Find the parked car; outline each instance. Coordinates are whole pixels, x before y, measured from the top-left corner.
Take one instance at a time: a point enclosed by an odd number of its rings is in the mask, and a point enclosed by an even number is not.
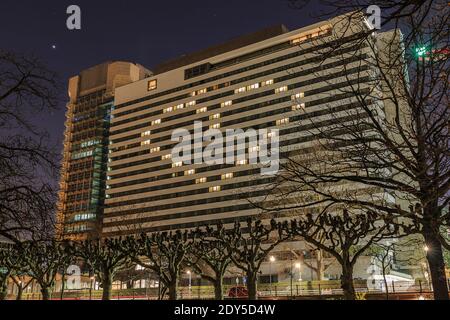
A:
[[[228,292],[228,297],[231,298],[244,298],[248,297],[248,291],[246,287],[244,286],[234,286],[236,287],[231,287]]]

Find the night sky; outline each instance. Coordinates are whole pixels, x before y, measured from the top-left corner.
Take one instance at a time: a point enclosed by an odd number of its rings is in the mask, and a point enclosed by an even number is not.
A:
[[[273,25],[283,23],[290,29],[298,28],[318,21],[319,8],[312,5],[303,10],[293,9],[286,0],[234,0],[218,1],[214,0],[172,1],[129,0],[123,1],[89,0],[51,0],[0,0],[0,44],[2,48],[36,55],[46,62],[51,69],[57,72],[65,85],[68,78],[91,66],[110,60],[122,60],[136,62],[149,68],[163,61],[225,41],[240,35],[252,32]],[[60,110],[51,115],[45,123],[55,143],[60,146],[63,135],[65,105],[61,104]],[[66,28],[66,8],[72,4],[80,5],[82,16],[82,30],[70,31]],[[61,92],[62,98],[66,100],[66,92]]]

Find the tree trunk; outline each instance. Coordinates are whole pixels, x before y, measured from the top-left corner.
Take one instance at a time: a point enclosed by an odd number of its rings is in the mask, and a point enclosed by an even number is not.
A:
[[[6,286],[2,284],[0,287],[0,301],[5,300],[6,300],[7,292],[7,286]]]
[[[214,282],[214,288],[215,296],[215,300],[223,300],[223,281],[222,277],[218,277]]]
[[[45,286],[43,287],[41,286],[42,301],[43,300],[45,300],[46,301],[50,299],[50,292],[49,288]]]
[[[317,275],[317,279],[318,281],[322,281],[324,278],[324,261],[323,252],[320,248],[318,251],[317,249],[317,256],[316,260],[317,262],[317,272],[316,270]]]
[[[257,273],[249,272],[247,272],[247,281],[248,299],[251,300],[256,300],[257,298]]]
[[[11,273],[7,273],[5,274],[0,274],[0,301],[5,300],[6,300],[8,288],[8,278],[10,274]]]
[[[355,300],[356,296],[354,287],[353,282],[353,268],[350,263],[344,263],[342,266],[341,287],[343,291],[345,301],[346,300]]]
[[[386,292],[385,294],[386,294],[385,296],[386,300],[389,300],[389,291],[388,284],[386,276],[386,273],[384,269],[384,264],[383,266],[383,280]]]
[[[169,293],[168,291],[169,296],[169,300],[177,300],[177,295],[178,283],[178,279],[176,278],[169,283],[168,287]]]
[[[449,296],[446,276],[445,271],[445,265],[443,255],[442,247],[440,242],[438,238],[432,229],[424,225],[423,234],[426,244],[428,248],[426,257],[429,265],[431,281],[432,282],[434,297],[435,300],[449,300]]]
[[[111,299],[112,289],[112,277],[111,273],[107,272],[103,275],[102,283],[102,287],[103,291],[102,296],[102,300],[109,300]]]
[[[18,285],[18,290],[16,298],[16,300],[22,300],[23,288],[23,286],[22,285]]]
[[[60,300],[63,300],[65,288],[65,273],[63,273],[62,278],[61,289],[60,296]]]

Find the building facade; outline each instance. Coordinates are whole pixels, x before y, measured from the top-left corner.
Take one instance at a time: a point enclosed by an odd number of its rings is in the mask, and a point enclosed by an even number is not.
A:
[[[132,63],[116,61],[101,64],[83,71],[69,80],[68,89],[69,101],[67,105],[64,139],[63,159],[61,168],[59,200],[57,218],[57,231],[59,237],[74,239],[82,239],[90,237],[98,237],[101,231],[101,225],[104,202],[109,138],[110,115],[114,102],[114,93],[116,88],[146,77],[151,73],[141,66]]]
[[[336,118],[342,111],[342,121],[348,121],[348,111],[355,107],[356,101],[349,88],[357,83],[360,91],[369,90],[369,80],[373,69],[369,61],[370,50],[357,41],[352,45],[355,34],[370,31],[369,27],[362,18],[349,30],[339,25],[341,19],[337,18],[292,31],[282,26],[267,29],[160,65],[153,69],[153,76],[117,89],[111,122],[105,207],[103,217],[103,237],[178,229],[187,229],[219,222],[229,224],[262,214],[252,203],[263,199],[275,176],[261,174],[261,165],[249,163],[249,158],[231,163],[186,163],[173,160],[173,148],[180,142],[173,138],[174,131],[181,129],[195,136],[196,130],[204,134],[210,130],[218,130],[224,134],[228,130],[267,130],[266,139],[271,140],[272,129],[279,140],[279,156],[294,150],[301,152],[311,147],[317,138],[312,131],[310,120],[320,121],[327,118],[327,110],[334,110]],[[247,144],[245,152],[259,151],[260,146],[251,146]],[[197,158],[198,154],[193,143],[192,159]],[[276,217],[282,218],[293,214],[280,212]],[[199,143],[206,147],[208,140],[204,138]]]

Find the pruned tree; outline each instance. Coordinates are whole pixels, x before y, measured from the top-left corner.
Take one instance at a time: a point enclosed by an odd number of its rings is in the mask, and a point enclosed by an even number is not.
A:
[[[36,58],[18,54],[0,49],[0,165],[1,169],[0,174],[0,236],[16,242],[26,239],[37,238],[50,238],[53,231],[54,222],[52,210],[56,197],[56,186],[52,182],[56,176],[58,167],[58,156],[57,149],[51,144],[48,134],[38,126],[40,116],[44,117],[49,112],[56,109],[58,102],[59,83],[55,74]]]
[[[164,296],[164,292],[168,289],[168,295],[170,300],[176,300],[180,273],[187,259],[194,242],[194,238],[190,236],[187,231],[183,232],[179,230],[173,232],[165,232],[148,234],[142,234],[137,240],[138,250],[134,257],[135,262],[150,270],[153,270],[158,276],[160,281],[164,286],[163,293],[160,297]],[[128,240],[133,241],[130,237]]]
[[[396,224],[392,224],[390,219],[380,220],[379,215],[372,212],[356,213],[349,213],[345,208],[341,214],[324,212],[316,216],[308,214],[301,218],[282,223],[282,229],[287,233],[301,238],[318,248],[319,248],[332,255],[342,268],[341,285],[345,300],[355,300],[356,298],[353,282],[353,273],[354,267],[358,259],[372,244],[377,242],[384,238],[394,237],[398,236],[401,228]]]
[[[300,262],[315,273],[318,281],[324,280],[324,274],[328,267],[334,263],[331,259],[327,259],[324,254],[323,250],[319,248],[316,248],[307,243],[308,247],[308,250],[302,250],[300,253],[296,250],[291,250],[291,252],[296,258],[296,259],[302,261]],[[307,252],[309,252],[310,258],[306,259]]]
[[[216,300],[223,300],[223,278],[227,269],[231,263],[231,258],[232,252],[224,241],[226,239],[225,234],[226,231],[222,224],[219,224],[214,227],[208,226],[195,230],[196,238],[189,257],[189,264],[194,268],[196,273],[213,284],[215,297]]]
[[[257,277],[262,263],[266,260],[269,253],[280,243],[288,239],[290,235],[281,231],[275,221],[271,219],[270,224],[265,224],[260,220],[254,220],[249,218],[243,226],[238,222],[235,223],[234,227],[223,233],[222,240],[228,250],[232,253],[230,257],[234,265],[244,271],[247,279],[247,286],[249,299],[253,300],[257,299]]]
[[[116,273],[131,266],[131,252],[129,253],[124,249],[126,246],[126,242],[120,238],[88,240],[79,243],[76,247],[76,252],[77,256],[83,259],[86,264],[98,279],[103,290],[102,296],[102,300],[110,300],[112,293],[112,286]]]
[[[38,284],[39,284],[43,300],[48,300],[54,287],[56,276],[62,267],[66,266],[73,256],[73,248],[70,242],[59,242],[55,241],[45,242],[30,241],[21,243],[17,251],[23,260],[24,269],[28,275],[35,279]]]

